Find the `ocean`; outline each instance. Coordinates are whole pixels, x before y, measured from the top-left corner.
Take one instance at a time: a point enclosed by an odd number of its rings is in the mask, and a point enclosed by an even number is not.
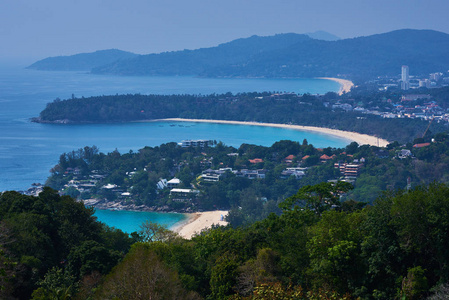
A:
[[[242,142],[268,146],[277,141],[288,139],[302,142],[304,138],[317,147],[343,147],[348,144],[348,140],[328,135],[285,129],[255,126],[174,122],[62,125],[32,123],[28,119],[38,116],[47,103],[57,98],[64,99],[73,97],[134,93],[149,94],[209,94],[213,93],[266,91],[323,94],[329,91],[339,91],[339,83],[321,79],[222,79],[187,77],[124,77],[101,75],[92,75],[85,72],[60,72],[28,70],[16,65],[0,64],[0,191],[11,190],[24,190],[30,187],[32,183],[44,183],[49,174],[49,170],[57,163],[61,154],[87,146],[95,145],[103,152],[107,153],[116,149],[122,153],[148,146],[155,146],[168,142],[179,142],[184,139],[209,139],[221,141],[227,145],[238,147]],[[99,220],[110,224],[110,219],[117,219],[117,215],[111,218],[98,214]]]
[[[176,224],[183,221],[187,218],[185,214],[175,213],[164,213],[150,212],[128,211],[100,210],[96,210],[95,215],[98,220],[108,225],[113,227],[118,228],[125,232],[130,233],[140,230],[140,225],[144,223],[145,221],[150,220],[150,221],[166,227],[167,228],[172,228]]]

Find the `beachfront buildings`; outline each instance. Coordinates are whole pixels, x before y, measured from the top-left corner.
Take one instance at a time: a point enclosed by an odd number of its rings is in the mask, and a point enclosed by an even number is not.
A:
[[[193,200],[199,195],[200,191],[195,189],[187,189],[175,188],[170,190],[170,198],[172,201],[181,202],[189,201],[189,202]]]
[[[181,146],[185,148],[188,147],[199,147],[203,148],[203,147],[215,145],[213,140],[182,140],[180,144]]]

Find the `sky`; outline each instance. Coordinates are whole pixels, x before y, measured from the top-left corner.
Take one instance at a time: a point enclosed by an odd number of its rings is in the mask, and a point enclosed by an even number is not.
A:
[[[420,29],[431,29],[449,33],[448,0],[219,0],[40,0],[0,0],[0,59],[28,59],[32,61],[50,56],[69,55],[113,48],[141,54],[216,46],[221,43],[254,35],[266,36],[281,33],[305,33],[323,30],[343,38],[350,38],[369,35],[407,28]]]

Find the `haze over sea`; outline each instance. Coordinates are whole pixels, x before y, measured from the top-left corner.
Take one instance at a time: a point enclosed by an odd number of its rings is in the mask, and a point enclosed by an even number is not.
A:
[[[120,77],[97,75],[91,75],[85,72],[61,72],[28,70],[14,65],[0,64],[0,191],[27,189],[34,182],[44,183],[49,174],[49,170],[57,163],[61,154],[86,146],[96,145],[101,151],[106,153],[118,149],[121,153],[139,149],[145,146],[155,146],[168,142],[179,142],[184,139],[213,139],[238,148],[243,142],[268,146],[279,140],[288,139],[302,142],[304,138],[317,147],[344,147],[348,140],[326,135],[275,128],[252,126],[197,123],[176,123],[172,122],[63,125],[30,123],[29,118],[38,116],[47,103],[57,98],[63,99],[85,96],[135,93],[148,94],[209,94],[213,93],[265,91],[321,94],[331,91],[338,91],[340,85],[333,81],[318,79],[220,79],[185,77]],[[110,216],[111,221],[118,216]],[[118,225],[102,220],[111,225]]]

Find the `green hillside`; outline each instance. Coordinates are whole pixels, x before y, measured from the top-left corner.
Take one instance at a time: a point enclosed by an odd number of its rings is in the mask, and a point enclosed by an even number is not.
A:
[[[103,50],[90,53],[85,53],[68,56],[49,57],[34,63],[27,68],[31,69],[61,71],[88,71],[96,67],[125,59],[129,59],[138,56],[135,54],[115,49],[111,49],[109,50]]]

